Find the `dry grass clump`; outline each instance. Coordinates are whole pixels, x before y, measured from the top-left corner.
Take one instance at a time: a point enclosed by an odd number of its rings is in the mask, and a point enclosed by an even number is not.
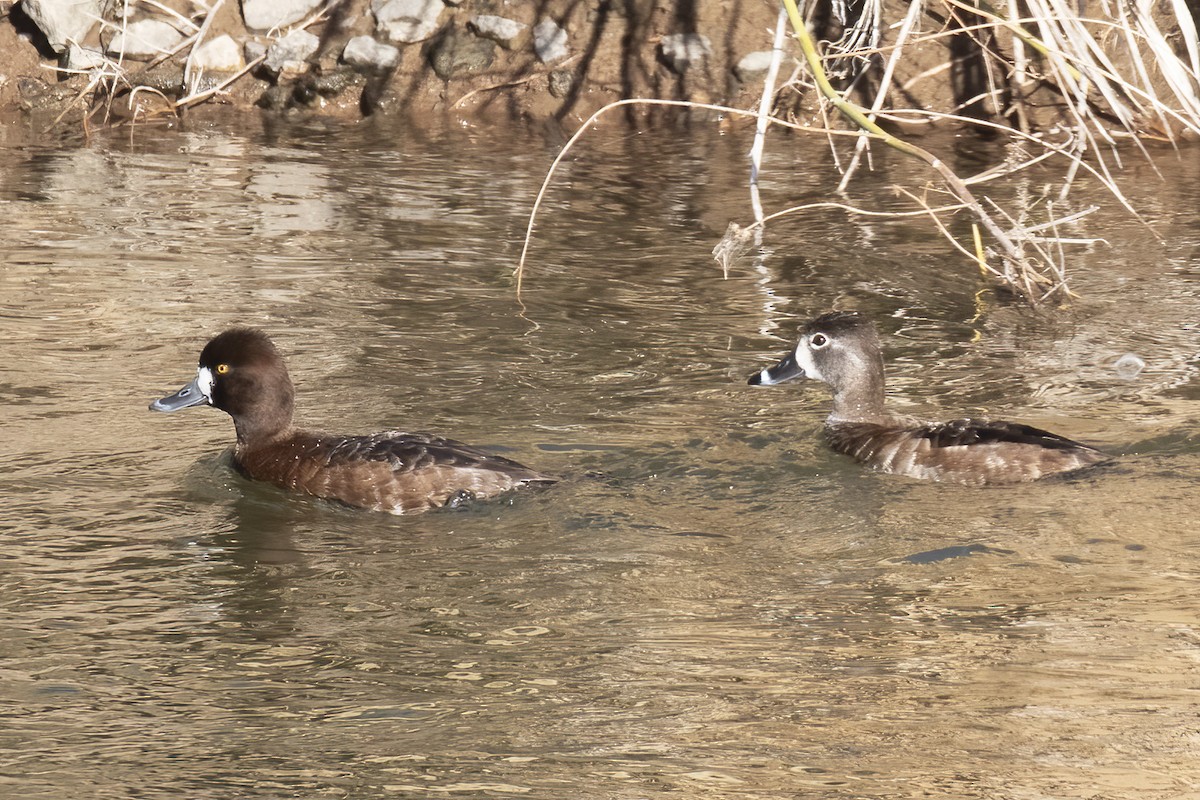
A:
[[[1033,303],[1068,298],[1067,247],[1098,239],[1065,237],[1058,231],[1095,211],[1095,207],[1059,214],[1079,173],[1091,174],[1129,213],[1137,214],[1120,189],[1118,177],[1130,144],[1146,159],[1154,160],[1142,142],[1150,138],[1176,144],[1181,137],[1200,137],[1200,44],[1185,0],[1094,3],[1086,7],[1101,16],[1081,16],[1069,0],[1009,0],[994,6],[983,0],[910,0],[907,5],[873,0],[852,4],[829,0],[809,4],[810,20],[804,20],[794,0],[782,0],[774,38],[774,57],[757,110],[653,100],[625,100],[602,109],[582,125],[558,158],[608,109],[631,103],[685,105],[758,118],[749,174],[753,225],[732,224],[713,254],[725,268],[763,242],[764,226],[776,217],[813,208],[808,204],[767,215],[761,205],[757,184],[767,132],[773,125],[826,136],[843,176],[835,191],[844,192],[873,146],[885,145],[929,165],[933,187],[899,187],[923,216],[994,283]],[[963,126],[1013,142],[1005,164],[973,176],[957,176],[941,158],[892,131],[937,124]],[[1017,209],[1004,209],[983,192],[987,185],[1003,182],[1034,165],[1062,165],[1058,189]],[[915,84],[948,72],[954,100],[948,109],[902,106]],[[948,215],[966,213],[987,238],[968,247],[951,233]],[[516,275],[520,285],[536,213],[559,160],[555,161],[536,200]],[[946,53],[943,63],[909,68],[918,44],[923,55],[933,50]],[[822,48],[809,30],[819,16],[833,29]],[[785,58],[782,44],[789,33],[799,44],[804,63]],[[821,204],[856,214],[889,215],[836,202]],[[934,209],[924,201],[931,188],[948,200]],[[885,18],[885,9],[901,6],[905,12],[893,23]],[[780,87],[775,85],[786,63],[792,74]],[[847,135],[857,139],[848,153],[842,143]],[[800,113],[814,120],[811,126],[796,123]]]
[[[1048,161],[1063,164],[1057,200],[1065,200],[1079,171],[1091,174],[1131,213],[1137,214],[1120,190],[1117,177],[1122,161],[1122,143],[1130,143],[1151,159],[1141,140],[1152,138],[1176,143],[1180,136],[1200,136],[1200,53],[1194,21],[1183,0],[1155,4],[1146,2],[1088,4],[1104,17],[1080,17],[1078,5],[1064,0],[1010,0],[999,9],[983,1],[909,2],[892,40],[883,46],[884,6],[881,0],[862,2],[856,17],[840,19],[844,34],[821,54],[793,0],[782,1],[808,69],[775,93],[775,103],[785,102],[789,93],[819,94],[822,105],[863,133],[843,171],[839,191],[847,188],[873,139],[925,162],[939,175],[941,186],[989,234],[986,259],[955,241],[943,220],[931,211],[935,226],[959,249],[1001,285],[1033,303],[1069,295],[1064,246],[1094,240],[1061,238],[1056,230],[1096,209],[1055,216],[1053,202],[1044,203],[1044,219],[1032,221],[1033,207],[1006,211],[986,196],[976,198],[971,189]],[[961,179],[934,155],[902,139],[880,124],[890,122],[906,126],[952,122],[1020,143],[1004,167]],[[950,72],[955,104],[947,111],[891,105],[893,96],[904,98],[910,85],[896,85],[896,73],[918,44],[925,50],[943,43],[947,61],[910,79],[910,84],[943,69]],[[937,30],[922,31],[921,22],[936,19]],[[851,100],[853,96],[867,96],[869,109]],[[917,202],[917,191],[902,189]],[[841,76],[836,89],[829,75]]]

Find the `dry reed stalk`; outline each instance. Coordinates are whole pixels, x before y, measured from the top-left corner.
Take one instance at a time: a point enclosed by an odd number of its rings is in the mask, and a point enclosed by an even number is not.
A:
[[[971,24],[930,35],[913,34],[921,4],[913,0],[892,46],[843,51],[842,58],[891,52],[880,87],[870,110],[865,112],[834,90],[793,0],[781,0],[819,93],[859,129],[855,155],[839,188],[844,190],[867,140],[876,139],[931,166],[958,203],[933,209],[911,192],[901,190],[925,208],[919,212],[873,212],[838,203],[807,204],[765,216],[756,193],[766,128],[772,123],[833,138],[847,132],[788,123],[766,114],[778,60],[778,52],[756,113],[711,104],[635,99],[617,101],[599,110],[575,132],[552,163],[535,198],[515,276],[519,296],[536,218],[559,163],[584,134],[607,111],[628,104],[675,106],[757,117],[755,142],[751,152],[751,190],[756,222],[744,229],[732,224],[726,237],[713,250],[725,267],[744,248],[748,232],[760,234],[765,223],[782,215],[816,207],[836,207],[851,213],[890,216],[929,215],[954,247],[978,264],[983,248],[980,241],[973,252],[956,241],[938,214],[968,209],[999,247],[1002,268],[985,267],[988,275],[1031,303],[1069,295],[1063,263],[1063,245],[1103,241],[1086,237],[1069,238],[1058,235],[1058,226],[1079,220],[1095,208],[1058,218],[1048,204],[1049,222],[1026,225],[985,197],[977,200],[968,188],[1009,175],[1056,157],[1065,157],[1068,166],[1061,194],[1065,196],[1076,173],[1085,172],[1096,178],[1133,215],[1136,211],[1121,192],[1104,150],[1120,165],[1117,136],[1138,137],[1137,120],[1146,113],[1156,115],[1165,131],[1175,124],[1200,133],[1199,46],[1189,40],[1190,69],[1176,58],[1146,11],[1146,0],[1135,0],[1136,10],[1119,21],[1071,19],[1063,0],[1026,0],[1027,16],[1016,17],[1017,0],[1008,2],[1009,19],[1002,18],[983,3],[943,0],[946,5],[972,14]],[[994,64],[1001,54],[986,45],[1001,30],[1012,35],[1014,61],[1001,61],[1014,77],[1018,127],[986,119],[910,109],[884,109],[896,66],[906,46],[973,31]],[[878,128],[877,119],[942,121],[953,120],[990,128],[1037,146],[1042,153],[1009,161],[1003,166],[963,180],[936,156]],[[1049,81],[1061,89],[1072,123],[1063,142],[1033,134],[1020,106],[1030,78]],[[1112,61],[1088,31],[1089,24],[1122,31],[1135,62],[1133,78],[1120,77]],[[1154,93],[1147,61],[1154,57],[1183,109],[1175,108]],[[989,98],[995,106],[1009,91],[987,68],[987,83],[975,97],[961,101],[964,109]],[[1032,49],[1047,72],[1038,77],[1024,49]],[[1105,112],[1119,125],[1115,131],[1107,125]],[[824,116],[827,104],[821,103],[817,111]],[[943,63],[928,74],[950,67]],[[1178,10],[1183,0],[1171,0]],[[795,74],[788,85],[800,83]],[[1051,237],[1040,235],[1051,228]]]
[[[792,24],[793,32],[821,94],[845,117],[861,129],[875,135],[892,148],[923,161],[937,172],[951,193],[972,212],[998,245],[1004,265],[1003,276],[1004,282],[1031,302],[1036,301],[1034,296],[1020,290],[1034,282],[1038,267],[1025,255],[1023,241],[1018,228],[1011,237],[975,197],[965,183],[940,159],[922,148],[894,136],[882,129],[866,115],[860,107],[844,98],[834,89],[825,72],[815,44],[799,14],[795,0],[782,0]]]
[[[1080,169],[1091,175],[1120,202],[1127,212],[1140,220],[1139,214],[1111,176],[1088,163],[1081,153],[1080,140],[1070,133],[1066,144],[1059,144],[1051,141],[1044,136],[1027,133],[1001,123],[932,111],[912,109],[902,109],[879,115],[885,119],[900,122],[911,123],[917,116],[931,120],[952,121],[982,127],[987,127],[1008,135],[1013,139],[1035,145],[1046,152],[1042,155],[1001,171],[993,169],[972,177],[963,179],[966,184],[973,185],[991,180],[998,176],[1017,172],[1052,156],[1059,156],[1067,160],[1069,171],[1063,190],[1069,189],[1069,176]]]
[[[209,28],[224,0],[215,0],[214,4],[206,9],[206,13],[200,28],[196,31],[193,44],[185,61],[183,73],[183,85],[186,91],[193,94],[197,91],[199,79],[194,84],[191,78],[195,56]]]
[[[910,0],[909,8],[897,34],[895,43],[880,80],[880,85],[867,118],[874,122],[882,108],[892,83],[895,68],[902,57],[904,50],[904,44],[916,23],[919,14],[923,6],[923,0]],[[844,192],[856,170],[862,154],[866,151],[870,139],[860,136],[856,142],[854,154],[837,188],[838,193]]]
[[[870,110],[865,112],[832,90],[793,0],[782,0],[821,95],[855,125],[876,132],[865,124],[881,118],[912,123],[915,119],[963,121],[1033,143],[1044,152],[1019,163],[957,182],[931,155],[915,152],[921,148],[897,147],[935,167],[953,193],[962,199],[998,243],[1005,264],[995,275],[1032,303],[1066,290],[1062,245],[1095,239],[1041,238],[1033,232],[1064,223],[1064,219],[1029,228],[985,198],[979,203],[961,190],[1028,167],[1057,155],[1068,159],[1060,196],[1065,198],[1077,173],[1090,173],[1136,218],[1138,213],[1120,190],[1115,171],[1123,166],[1119,143],[1130,140],[1153,168],[1154,162],[1140,140],[1147,136],[1146,121],[1171,142],[1180,128],[1200,136],[1200,45],[1186,0],[1174,0],[1158,6],[1168,5],[1179,25],[1186,57],[1177,54],[1154,18],[1155,3],[1145,0],[1104,6],[1111,19],[1080,17],[1077,6],[1064,0],[1009,0],[1005,18],[984,0],[942,0],[948,8],[965,13],[967,22],[952,31],[972,35],[981,52],[1007,70],[1009,90],[994,81],[992,69],[985,70],[986,83],[974,97],[961,100],[961,109],[990,98],[993,103],[1011,89],[1014,126],[991,120],[912,109],[885,109],[882,102],[901,51],[917,42],[930,42],[953,35],[948,29],[931,34],[912,34],[915,4],[911,4],[893,43],[874,52],[892,51]],[[1054,143],[1033,134],[1022,102],[1034,79],[1059,88],[1069,120],[1065,142]],[[1009,60],[988,44],[998,31],[1010,34],[1014,56]],[[863,146],[859,145],[838,189],[846,188]],[[1110,51],[1119,46],[1129,70],[1123,75]],[[918,80],[950,67],[948,61],[913,79]],[[1009,241],[996,235],[1002,226],[994,220],[1002,217]],[[1055,253],[1040,246],[1043,242],[1055,244]],[[1027,48],[1036,54],[1036,62],[1025,57]],[[895,142],[879,137],[895,148]]]
[[[774,88],[783,54],[783,44],[786,33],[787,19],[785,11],[781,6],[777,17],[772,49],[772,59],[765,79],[756,117],[755,137],[749,155],[751,164],[750,183],[751,202],[756,221],[762,223],[764,215],[759,192],[759,176],[769,116],[775,97]]]
[[[521,294],[524,270],[538,213],[552,179],[562,161],[570,150],[602,116],[613,109],[634,105],[644,105],[705,110],[745,117],[757,117],[760,112],[719,105],[687,101],[633,98],[611,102],[599,109],[583,122],[567,141],[553,160],[536,195],[530,214],[522,249],[514,274],[517,296]],[[824,133],[834,136],[859,136],[857,132],[805,126],[773,116],[767,116],[770,123],[801,132]]]

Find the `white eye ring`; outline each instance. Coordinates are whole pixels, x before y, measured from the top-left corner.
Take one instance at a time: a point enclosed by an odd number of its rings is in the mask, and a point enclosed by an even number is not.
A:
[[[824,347],[828,344],[828,337],[821,333],[815,333],[810,337],[809,342],[810,346],[814,349],[820,349]]]

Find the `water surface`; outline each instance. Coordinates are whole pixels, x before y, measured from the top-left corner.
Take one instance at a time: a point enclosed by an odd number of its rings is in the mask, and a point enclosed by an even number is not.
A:
[[[725,278],[709,253],[730,220],[748,222],[743,133],[600,131],[567,164],[548,195],[519,300],[512,276],[529,208],[557,143],[464,130],[428,136],[386,127],[303,125],[248,132],[146,129],[56,145],[5,144],[0,391],[0,538],[0,794],[26,798],[494,797],[1147,798],[1188,796],[1200,785],[1197,482],[1199,177],[1195,153],[1157,153],[1164,180],[1134,154],[1124,184],[1145,225],[1085,183],[1070,202],[1106,206],[1073,234],[1107,241],[1069,251],[1076,300],[1068,310],[1035,312],[991,294],[923,220],[882,221],[817,210],[771,225],[766,259],[739,261]],[[400,518],[337,508],[243,481],[229,467],[232,424],[211,408],[152,415],[145,405],[189,380],[206,338],[233,323],[266,328],[289,358],[303,422],[348,433],[395,427],[446,433],[568,477],[559,487],[464,509]],[[917,415],[987,414],[1043,425],[1122,455],[1115,467],[1018,488],[972,489],[865,473],[819,443],[827,394],[815,384],[753,389],[744,378],[786,350],[798,321],[837,305],[874,315],[886,341],[894,406]],[[837,177],[823,143],[775,139],[763,188],[769,210],[829,198]],[[890,186],[924,184],[920,170],[882,154],[846,202],[874,208],[903,206]],[[1055,177],[1042,172],[987,189],[1002,203],[1018,204]],[[1126,352],[1147,363],[1132,379],[1115,367]]]

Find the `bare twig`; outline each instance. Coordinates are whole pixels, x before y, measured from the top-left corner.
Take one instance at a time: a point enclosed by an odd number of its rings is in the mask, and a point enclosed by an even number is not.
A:
[[[763,219],[763,211],[760,198],[758,177],[761,170],[762,155],[769,118],[775,95],[774,88],[783,54],[783,44],[787,26],[786,11],[781,7],[777,17],[771,60],[764,83],[757,114],[755,136],[749,155],[751,163],[750,186],[752,208],[757,222],[761,223]]]
[[[531,211],[521,253],[514,274],[518,297],[521,292],[524,268],[532,238],[536,217],[551,181],[559,165],[573,146],[592,126],[602,116],[613,109],[633,105],[648,105],[705,110],[745,117],[756,116],[757,112],[720,105],[684,101],[635,98],[615,101],[606,105],[591,115],[568,140],[552,162],[537,194]],[[849,136],[858,134],[847,131],[834,131],[802,125],[775,117],[769,117],[770,123],[799,131]]]
[[[212,7],[210,7],[199,30],[195,34],[194,42],[185,61],[183,76],[183,85],[186,91],[195,93],[197,87],[192,83],[191,74],[196,55],[205,36],[224,0],[216,0]]]
[[[888,93],[895,68],[903,53],[903,46],[913,27],[923,4],[921,0],[911,0],[908,11],[897,35],[895,45],[879,83],[879,87],[872,105],[869,119],[875,120],[877,114],[882,108]],[[865,137],[860,137],[856,143],[854,154],[837,188],[839,192],[844,192],[856,169],[862,154],[865,150],[869,140]]]
[[[518,79],[475,89],[467,93],[450,105],[450,109],[456,109],[472,97],[478,94],[522,85],[554,71],[562,69],[580,58],[578,54],[565,60],[556,63],[552,66],[547,66],[533,73]]]

